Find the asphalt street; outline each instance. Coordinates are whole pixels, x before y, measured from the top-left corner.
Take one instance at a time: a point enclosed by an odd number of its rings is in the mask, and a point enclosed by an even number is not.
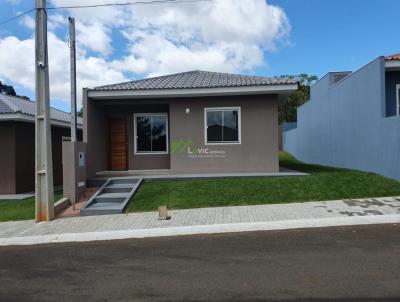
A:
[[[400,301],[400,225],[373,225],[366,226],[243,233],[212,235],[203,235],[114,241],[7,247],[0,247],[0,301],[289,301]]]

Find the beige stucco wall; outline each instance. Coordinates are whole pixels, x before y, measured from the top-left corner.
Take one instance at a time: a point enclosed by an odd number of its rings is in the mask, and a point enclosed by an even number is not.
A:
[[[85,121],[86,132],[85,140],[88,144],[87,149],[88,177],[93,177],[95,173],[108,169],[108,118],[126,118],[128,123],[128,158],[130,170],[163,169],[170,169],[174,173],[253,172],[275,172],[279,171],[278,136],[278,101],[276,95],[257,95],[255,96],[241,96],[161,99],[155,100],[92,100],[84,101],[89,119]],[[166,111],[169,115],[169,145],[182,140],[190,139],[193,143],[193,147],[200,148],[205,147],[211,150],[225,151],[225,157],[194,157],[188,156],[187,152],[162,155],[134,155],[134,128],[133,113],[161,113]],[[241,107],[241,144],[231,145],[204,145],[204,111],[205,107]],[[190,109],[190,114],[186,113],[186,108]]]
[[[0,125],[0,145],[1,143],[0,152],[0,194],[16,194],[16,174],[15,163],[16,159],[15,142],[15,123],[11,122],[2,122]]]
[[[34,123],[9,121],[1,121],[0,126],[0,194],[16,194],[34,191],[35,187],[35,127]],[[70,129],[61,127],[51,126],[52,151],[53,171],[53,182],[55,186],[63,184],[61,157],[62,136],[70,136]]]
[[[106,145],[107,131],[106,126],[107,122],[103,108],[99,108],[93,100],[87,99],[87,92],[85,88],[83,91],[83,116],[84,122],[83,127],[83,140],[87,145],[87,177],[94,177],[97,171],[98,172],[107,170],[107,143]]]
[[[125,106],[124,108],[127,115],[128,123],[128,142],[129,170],[141,170],[164,169],[170,169],[170,154],[135,154],[134,149],[134,113],[166,113],[168,116],[168,104],[140,104],[142,105]]]
[[[176,152],[171,155],[171,170],[175,173],[195,173],[250,172],[279,172],[278,133],[278,104],[277,97],[273,95],[265,96],[258,96],[217,97],[185,100],[176,100],[170,103],[170,143],[191,139],[194,147],[212,150],[225,151],[224,157],[196,156],[190,156],[186,151],[181,154]],[[204,111],[205,107],[241,107],[241,144],[223,145],[205,145],[204,120]],[[186,114],[186,107],[190,110],[190,114]]]
[[[87,151],[88,177],[94,177],[97,172],[109,170],[109,120],[115,118],[126,118],[127,122],[128,158],[128,166],[129,170],[170,169],[170,158],[169,154],[153,155],[155,154],[137,155],[134,154],[134,113],[168,113],[168,102],[165,100],[158,101],[154,100],[126,100],[118,102],[118,100],[104,101],[93,100],[84,98],[84,130],[84,141],[87,142]],[[87,113],[85,114],[85,107]]]

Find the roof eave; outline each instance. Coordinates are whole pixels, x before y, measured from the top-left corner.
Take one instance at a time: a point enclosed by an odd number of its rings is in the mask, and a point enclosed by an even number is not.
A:
[[[392,69],[399,70],[400,68],[400,60],[388,60],[390,61],[385,61],[385,68],[388,70]]]
[[[0,114],[0,121],[14,121],[23,122],[34,123],[35,121],[35,117],[30,115],[19,113],[8,113],[4,114]],[[66,128],[70,128],[70,123],[68,122],[52,119],[51,121],[51,125]],[[82,129],[82,124],[77,124],[78,129]]]
[[[208,88],[171,89],[138,90],[114,90],[108,91],[92,90],[88,90],[88,97],[94,99],[112,99],[119,98],[117,99],[131,98],[162,98],[185,97],[219,96],[238,95],[267,94],[289,94],[298,89],[298,84],[294,83],[295,84],[277,84],[265,86],[254,86],[232,87]]]

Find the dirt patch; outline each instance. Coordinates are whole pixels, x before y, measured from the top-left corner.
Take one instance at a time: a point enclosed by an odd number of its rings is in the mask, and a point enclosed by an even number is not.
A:
[[[94,195],[98,189],[99,188],[95,187],[93,188],[87,188],[86,190],[79,200],[75,205],[75,210],[74,210],[72,205],[67,208],[56,217],[56,218],[75,217],[76,217],[80,215],[80,210],[83,206],[85,202],[91,198]]]

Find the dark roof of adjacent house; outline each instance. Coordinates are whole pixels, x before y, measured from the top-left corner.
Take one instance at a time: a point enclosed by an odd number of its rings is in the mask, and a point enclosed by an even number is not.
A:
[[[387,56],[385,58],[386,61],[399,60],[400,60],[400,53],[396,54],[395,54]]]
[[[144,79],[108,85],[96,87],[89,90],[98,91],[143,90],[176,89],[212,88],[242,87],[255,86],[284,85],[291,85],[299,83],[295,79],[281,78],[272,78],[257,76],[252,76],[222,73],[204,71],[196,70],[197,71],[192,71],[168,75]]]
[[[4,94],[0,94],[0,117],[4,114],[20,114],[25,115],[28,117],[34,117],[36,112],[36,103],[27,99],[19,97],[6,95]],[[70,123],[70,113],[65,112],[51,107],[50,112],[52,122],[57,122]],[[82,125],[82,118],[78,118],[78,124]]]

